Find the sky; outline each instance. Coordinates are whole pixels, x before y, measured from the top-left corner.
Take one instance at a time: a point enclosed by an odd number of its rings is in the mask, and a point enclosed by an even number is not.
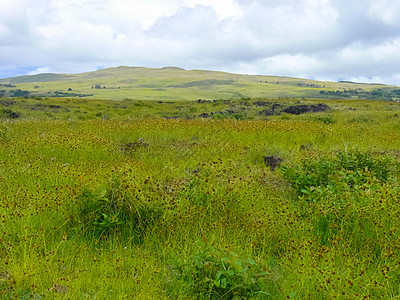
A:
[[[157,68],[168,66],[174,66],[189,69],[202,69],[247,74],[288,76],[331,81],[346,80],[360,82],[375,82],[400,85],[400,0],[34,0],[0,0],[0,78],[22,75],[44,73],[79,73],[123,65]]]

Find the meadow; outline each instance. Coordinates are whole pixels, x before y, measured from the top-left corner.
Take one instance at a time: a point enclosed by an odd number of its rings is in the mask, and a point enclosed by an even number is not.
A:
[[[112,101],[94,99],[39,98],[0,98],[0,298],[5,299],[400,299],[400,130],[400,102],[364,100],[250,99],[204,101],[146,101],[134,100]],[[288,106],[327,103],[331,110],[296,115],[282,112]],[[266,155],[283,159],[280,167],[273,171],[263,162]],[[279,103],[279,111],[270,108]]]
[[[159,100],[163,101],[180,100],[213,99],[268,98],[273,99],[283,97],[297,98],[334,99],[400,99],[400,87],[378,84],[363,84],[351,82],[330,82],[280,76],[269,76],[238,74],[204,70],[186,70],[174,67],[168,67],[157,69],[149,68],[120,66],[120,67],[104,69],[80,74],[45,74],[31,75],[0,79],[0,96],[11,97],[22,97],[26,96],[35,97],[71,97],[95,100],[99,99],[108,100]]]

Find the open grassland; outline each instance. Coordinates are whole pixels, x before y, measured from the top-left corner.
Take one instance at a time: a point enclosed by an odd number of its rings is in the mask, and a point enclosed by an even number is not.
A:
[[[318,113],[263,115],[258,112],[263,109],[250,101],[199,103],[195,102],[161,103],[154,101],[112,101],[72,99],[7,99],[4,105],[0,128],[0,298],[7,299],[340,299],[398,299],[400,294],[400,187],[398,182],[400,153],[400,104],[396,102],[370,101],[325,101],[333,110]],[[264,163],[265,155],[283,158],[282,166],[273,172]],[[322,102],[277,99],[281,107]],[[13,111],[20,115],[16,118],[8,118]],[[209,114],[207,118],[198,117],[203,113]],[[217,111],[234,113],[211,114]]]
[[[15,119],[58,120],[123,120],[127,121],[135,119],[152,118],[195,119],[207,118],[216,119],[261,120],[301,119],[301,120],[334,122],[339,121],[350,123],[363,123],[376,122],[385,123],[387,119],[396,118],[395,115],[399,115],[399,102],[356,100],[333,100],[291,98],[267,99],[213,100],[182,101],[128,100],[118,101],[110,100],[71,98],[40,98],[0,98],[0,119],[12,118],[12,113]],[[326,111],[312,114],[303,114],[296,116],[292,114],[285,113],[284,109],[291,106],[308,105],[317,105],[321,103],[328,105],[330,109]]]
[[[171,67],[157,69],[121,66],[116,68],[112,68],[79,74],[43,74],[0,79],[0,92],[7,96],[14,95],[15,90],[28,91],[30,96],[47,97],[80,97],[88,99],[137,100],[183,100],[212,99],[269,98],[290,97],[321,98],[330,99],[334,98],[359,99],[399,99],[400,91],[398,87],[376,84],[359,84],[348,82],[325,82],[306,79],[275,76],[267,76],[236,74],[222,72],[198,70],[187,70]],[[9,88],[1,85],[12,84],[14,86]]]

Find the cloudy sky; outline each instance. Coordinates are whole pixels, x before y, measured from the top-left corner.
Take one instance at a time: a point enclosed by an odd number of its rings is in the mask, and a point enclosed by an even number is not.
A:
[[[152,67],[176,66],[188,69],[206,69],[249,74],[280,75],[325,80],[350,80],[364,82],[379,82],[400,85],[400,0],[34,0],[0,0],[0,78],[12,76],[47,72],[66,73],[77,73],[122,65]]]

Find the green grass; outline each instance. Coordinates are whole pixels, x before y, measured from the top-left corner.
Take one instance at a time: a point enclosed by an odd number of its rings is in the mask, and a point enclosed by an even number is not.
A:
[[[273,99],[284,107],[297,104],[313,104],[323,102],[331,106],[331,111],[298,115],[283,114],[265,117],[257,113],[264,108],[252,104],[258,100],[242,100],[211,103],[152,101],[116,101],[56,98],[52,99],[14,99],[15,103],[4,107],[21,114],[14,120],[6,114],[0,117],[0,299],[223,299],[399,299],[400,204],[399,175],[400,123],[398,102],[370,101],[336,101],[285,99]],[[228,114],[215,118],[200,118],[200,114],[234,109],[243,116],[242,121]],[[264,163],[265,155],[282,157],[284,165],[273,173]],[[177,119],[163,118],[178,115]]]
[[[374,99],[381,97],[381,99],[392,98],[398,99],[399,94],[388,96],[383,94],[399,88],[383,85],[330,82],[323,82],[305,79],[273,76],[266,76],[235,74],[211,71],[193,70],[185,70],[171,67],[158,69],[127,67],[122,67],[112,68],[79,74],[43,74],[0,79],[0,84],[15,84],[16,88],[5,88],[6,91],[18,89],[30,91],[31,96],[53,97],[65,92],[65,97],[75,97],[80,96],[90,99],[104,99],[121,100],[125,99],[142,100],[195,100],[199,98],[206,99],[274,98],[285,97],[324,98],[333,99],[343,97],[338,94],[320,94],[320,92],[343,92],[351,90],[356,92],[346,97]],[[372,95],[363,95],[363,92],[380,91]],[[91,88],[97,85],[102,88]]]

